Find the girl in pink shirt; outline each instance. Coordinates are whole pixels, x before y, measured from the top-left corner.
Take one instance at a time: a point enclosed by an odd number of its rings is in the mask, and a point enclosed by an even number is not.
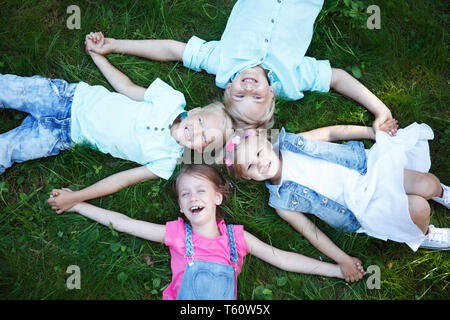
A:
[[[344,278],[344,275],[339,265],[320,261],[296,253],[279,250],[261,241],[249,233],[240,225],[225,225],[224,219],[216,219],[217,208],[226,202],[231,190],[230,184],[212,167],[205,165],[192,165],[183,167],[175,178],[175,187],[181,212],[186,216],[187,222],[180,218],[162,225],[132,219],[125,215],[93,206],[87,203],[80,203],[69,209],[107,226],[111,225],[118,231],[128,233],[152,241],[163,242],[170,248],[171,258],[172,280],[163,293],[163,299],[201,300],[206,299],[236,299],[237,295],[236,279],[241,270],[244,256],[249,253],[281,269],[294,272]],[[359,269],[351,279],[356,281],[361,279],[365,272],[360,264]],[[50,196],[57,197],[56,193]]]

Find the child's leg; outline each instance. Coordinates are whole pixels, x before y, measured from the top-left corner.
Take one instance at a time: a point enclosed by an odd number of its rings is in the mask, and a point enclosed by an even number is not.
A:
[[[439,179],[431,173],[423,173],[416,171],[404,169],[404,184],[405,192],[409,195],[417,195],[421,197],[426,199],[430,199],[433,197],[442,197],[442,188]]]
[[[6,75],[0,74],[0,108],[11,108],[31,114],[36,119],[43,117],[55,117],[61,119],[66,118],[70,116],[70,110],[67,110],[67,100],[72,101],[74,92],[77,84],[70,84],[63,80],[57,79],[49,79],[39,76],[27,77],[23,77],[7,74]]]
[[[25,119],[20,126],[0,135],[0,175],[15,162],[22,162],[30,160],[55,155],[61,151],[70,147],[72,143],[68,139],[68,134],[70,126],[70,122],[68,119],[64,120],[46,119],[46,121],[39,121],[30,115]]]
[[[430,206],[427,200],[419,196],[415,195],[408,195],[408,203],[410,215],[412,220],[422,231],[425,235],[428,231],[429,224],[430,218]]]

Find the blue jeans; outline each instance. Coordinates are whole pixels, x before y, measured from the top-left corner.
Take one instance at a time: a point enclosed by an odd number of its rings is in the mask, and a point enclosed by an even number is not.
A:
[[[48,79],[40,76],[24,77],[0,74],[0,108],[8,108],[18,110],[29,114],[24,120],[20,126],[5,133],[0,134],[0,175],[15,162],[20,162],[55,155],[73,145],[70,139],[71,109],[73,97],[77,84],[70,84],[63,80],[57,79]]]

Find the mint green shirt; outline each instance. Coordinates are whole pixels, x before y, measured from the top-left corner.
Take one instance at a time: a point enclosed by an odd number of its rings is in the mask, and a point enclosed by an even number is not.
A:
[[[222,89],[242,71],[260,64],[269,71],[268,76],[271,85],[275,90],[277,97],[288,100],[298,100],[304,96],[303,91],[317,91],[328,92],[330,86],[332,71],[329,60],[317,60],[312,57],[305,56],[313,35],[313,25],[323,5],[323,0],[238,0],[233,8],[224,31],[219,41],[206,41],[195,36],[188,41],[183,53],[183,65],[197,71],[204,70],[209,73],[216,75],[216,85]]]
[[[184,95],[158,78],[148,87],[145,93],[144,101],[135,101],[122,94],[111,92],[101,85],[91,86],[83,82],[79,83],[75,92],[72,106],[71,125],[71,138],[75,144],[86,144],[104,153],[108,153],[115,157],[135,162],[145,166],[153,173],[165,179],[169,178],[173,173],[178,158],[182,156],[183,148],[171,136],[169,127],[180,113],[184,112],[185,102]]]

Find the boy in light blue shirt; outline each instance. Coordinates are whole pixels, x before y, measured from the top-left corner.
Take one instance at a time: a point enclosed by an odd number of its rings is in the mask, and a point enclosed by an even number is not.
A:
[[[113,66],[104,56],[94,53],[91,49],[95,44],[87,36],[86,41],[86,49],[99,69],[117,92],[111,92],[102,86],[91,86],[83,82],[70,84],[61,79],[48,79],[40,76],[22,77],[14,75],[0,75],[0,108],[13,108],[29,114],[20,126],[0,135],[0,174],[14,163],[55,155],[76,144],[86,144],[93,148],[116,157],[136,162],[143,166],[118,173],[104,179],[89,187],[72,193],[63,189],[53,190],[49,203],[59,214],[79,202],[113,193],[123,188],[144,180],[161,178],[169,179],[185,147],[201,152],[206,149],[221,147],[226,138],[227,129],[231,129],[231,120],[224,110],[222,103],[213,103],[203,108],[195,108],[185,113],[185,99],[183,94],[175,90],[158,78],[147,88],[137,86],[125,75]]]
[[[304,56],[312,39],[314,22],[322,7],[324,0],[238,0],[233,8],[224,31],[220,40],[207,42],[195,36],[186,43],[170,40],[118,40],[107,37],[97,49],[103,54],[114,52],[125,53],[161,61],[183,61],[184,66],[197,71],[203,70],[216,75],[216,85],[224,89],[224,104],[235,122],[235,128],[255,127],[268,128],[272,127],[275,101],[275,96],[290,100],[302,99],[304,90],[327,92],[331,88],[360,103],[375,115],[374,129],[378,129],[379,125],[392,117],[391,112],[377,97],[344,70],[332,68],[328,60],[320,60]]]

